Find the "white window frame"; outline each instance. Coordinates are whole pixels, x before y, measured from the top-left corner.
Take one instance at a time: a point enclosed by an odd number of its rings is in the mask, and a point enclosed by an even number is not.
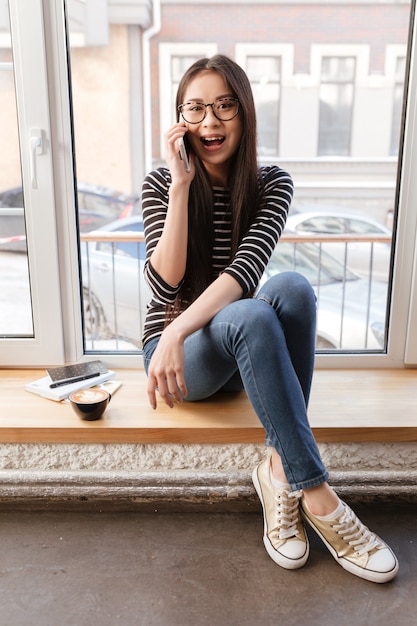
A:
[[[43,4],[41,0],[17,0],[10,2],[10,21],[13,45],[13,52],[23,185],[25,201],[25,214],[34,334],[34,338],[4,339],[0,340],[0,366],[16,366],[20,365],[35,366],[45,363],[63,362],[64,356],[64,329],[62,317],[54,190],[54,182],[46,56],[44,36]],[[42,153],[36,157],[37,188],[32,184],[31,169],[31,136],[35,133],[42,138]]]
[[[45,37],[48,50],[48,71],[51,108],[52,150],[59,158],[54,158],[55,180],[55,196],[57,220],[57,231],[59,244],[60,286],[64,332],[62,338],[64,342],[64,362],[72,362],[97,359],[97,354],[84,355],[78,258],[78,236],[75,217],[74,169],[72,145],[72,135],[66,34],[64,17],[61,4],[53,0],[43,0],[46,23]],[[107,354],[103,357],[108,367],[133,368],[143,368],[143,355],[134,353],[125,355]]]
[[[417,164],[417,65],[416,61],[417,55],[416,43],[417,33],[417,25],[414,21],[412,52],[408,89],[406,119],[404,136],[403,153],[401,166],[402,178],[399,196],[398,234],[392,297],[391,317],[392,327],[390,339],[389,353],[392,359],[398,359],[408,366],[417,366],[417,183],[415,175]]]

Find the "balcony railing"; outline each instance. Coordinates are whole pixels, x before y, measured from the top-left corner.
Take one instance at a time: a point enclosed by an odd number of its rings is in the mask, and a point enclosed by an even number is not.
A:
[[[275,273],[293,269],[304,274],[312,284],[317,297],[317,351],[368,352],[380,352],[385,350],[388,291],[391,261],[391,237],[384,235],[337,235],[301,236],[285,232],[273,254],[262,280]],[[80,234],[81,244],[85,347],[88,352],[138,352],[141,348],[141,334],[150,292],[143,278],[145,254],[144,236],[142,232],[110,232],[96,231]]]

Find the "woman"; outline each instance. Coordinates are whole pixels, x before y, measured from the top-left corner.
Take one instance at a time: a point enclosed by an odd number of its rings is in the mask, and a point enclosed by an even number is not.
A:
[[[314,365],[316,304],[313,289],[304,277],[292,271],[273,276],[255,293],[263,272],[283,230],[294,189],[289,174],[276,166],[258,168],[256,156],[256,116],[251,88],[245,72],[227,56],[219,55],[193,63],[182,79],[177,92],[177,121],[165,135],[166,167],[148,174],[143,185],[143,213],[147,252],[145,275],[153,294],[145,322],[143,341],[150,404],[156,409],[156,389],[169,408],[176,402],[201,400],[218,391],[245,389],[255,412],[264,426],[271,452],[253,472],[253,482],[262,504],[264,515],[264,543],[270,557],[283,568],[294,569],[306,564],[310,548],[302,520],[307,521],[323,540],[336,560],[351,573],[375,582],[386,582],[396,575],[399,563],[389,547],[366,528],[328,485],[328,474],[322,462],[306,414]],[[186,139],[190,163],[187,170],[179,152],[180,140]]]

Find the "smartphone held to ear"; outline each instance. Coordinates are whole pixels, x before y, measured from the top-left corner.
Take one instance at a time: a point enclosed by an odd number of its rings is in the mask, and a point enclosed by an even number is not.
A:
[[[184,139],[182,136],[179,140],[179,150],[180,156],[183,162],[185,170],[190,173],[190,167],[189,160],[185,145]]]

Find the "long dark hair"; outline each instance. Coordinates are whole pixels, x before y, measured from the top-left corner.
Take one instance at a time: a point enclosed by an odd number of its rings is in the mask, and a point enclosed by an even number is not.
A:
[[[204,58],[197,61],[186,71],[178,86],[176,101],[176,107],[183,103],[183,98],[188,85],[201,71],[208,70],[216,71],[221,75],[233,94],[240,102],[239,112],[242,126],[242,135],[240,144],[232,159],[229,181],[231,204],[232,236],[231,257],[232,259],[243,236],[247,231],[257,211],[259,203],[256,144],[257,140],[255,107],[249,79],[241,67],[228,57],[223,55],[216,55],[211,58]],[[178,295],[174,315],[196,299],[213,280],[212,270],[213,208],[213,193],[211,184],[206,171],[200,160],[196,157],[195,162],[196,174],[190,187],[189,204],[189,229],[187,259],[187,265],[182,287]],[[177,107],[177,122],[180,115]]]

